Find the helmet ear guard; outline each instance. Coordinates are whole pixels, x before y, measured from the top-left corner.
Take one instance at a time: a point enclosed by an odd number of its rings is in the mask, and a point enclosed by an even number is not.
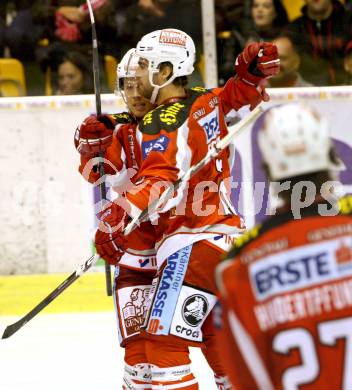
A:
[[[281,180],[297,176],[325,170],[341,170],[345,168],[343,162],[337,158],[332,158],[333,143],[329,134],[329,126],[327,120],[323,118],[313,109],[302,104],[291,103],[285,105],[273,107],[266,112],[264,118],[263,123],[258,135],[258,141],[264,162],[267,166],[270,172],[270,176],[272,180]]]

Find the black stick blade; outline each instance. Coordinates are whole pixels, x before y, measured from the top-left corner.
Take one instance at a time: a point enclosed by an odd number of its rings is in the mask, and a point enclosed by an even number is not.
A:
[[[74,272],[68,277],[57,287],[45,298],[29,312],[26,315],[16,322],[6,327],[0,339],[5,339],[10,337],[20,329],[47,306],[58,296],[64,291],[94,264],[99,259],[99,255],[93,255],[83,264]]]

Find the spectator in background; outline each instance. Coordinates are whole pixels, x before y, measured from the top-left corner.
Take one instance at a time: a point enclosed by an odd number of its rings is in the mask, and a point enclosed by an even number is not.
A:
[[[245,22],[245,9],[243,0],[216,0],[215,5],[216,31],[217,35],[217,55],[218,71],[219,85],[223,85],[233,73],[233,59],[242,51],[245,46],[246,39],[242,34],[243,25]]]
[[[303,77],[308,81],[315,85],[321,86],[326,85],[341,85],[344,81],[344,75],[343,62],[345,46],[349,39],[351,39],[347,13],[346,13],[342,4],[337,0],[305,0],[306,4],[302,9],[302,16],[297,18],[291,23],[288,26],[287,32],[289,33],[301,56],[301,72]]]
[[[346,48],[345,52],[344,61],[344,69],[346,73],[345,81],[344,84],[347,85],[352,85],[352,41],[350,41]]]
[[[202,52],[201,48],[202,42],[202,31],[201,8],[200,0],[140,0],[126,8],[125,20],[125,24],[120,30],[119,42],[123,45],[122,51],[127,51],[130,47],[135,47],[140,38],[151,31],[161,29],[172,27],[185,32],[191,36],[197,48],[197,52]],[[190,85],[199,85],[200,81],[200,75],[195,72],[190,79]]]
[[[57,66],[57,84],[55,94],[60,95],[65,95],[84,94],[93,93],[94,89],[93,84],[92,71],[90,66],[90,59],[78,52],[67,52]]]
[[[244,34],[246,38],[246,44],[250,41],[257,41],[259,40],[270,41],[279,35],[288,22],[287,12],[282,4],[281,0],[252,0],[251,5],[251,21],[248,26],[244,30]]]
[[[227,43],[223,42],[224,45],[218,48],[218,63],[222,65],[219,66],[219,81],[220,85],[232,75],[233,71],[232,64],[234,59],[244,47],[248,43],[254,41],[271,41],[279,35],[288,22],[287,12],[282,4],[281,0],[251,0],[251,18],[248,20],[245,19],[230,31]]]
[[[5,37],[6,35],[6,45],[10,50],[10,56],[20,60],[25,63],[35,60],[35,49],[38,42],[43,35],[44,27],[39,24],[36,24],[33,18],[31,7],[33,2],[29,0],[19,0],[15,1],[5,1],[4,7],[5,9],[5,20],[7,23]]]
[[[302,77],[298,71],[300,66],[300,57],[292,42],[289,37],[285,36],[281,36],[273,40],[273,42],[277,47],[280,60],[280,73],[268,80],[267,87],[306,87],[313,86],[312,84],[305,81]]]
[[[64,53],[72,51],[78,51],[88,55],[87,62],[91,65],[92,48],[91,27],[88,9],[84,0],[62,0],[54,1],[48,0],[43,4],[42,0],[37,0],[33,12],[38,23],[43,23],[46,27],[45,32],[45,36],[48,40],[48,46],[37,47],[37,59],[45,73],[48,68],[57,70],[58,62]],[[117,36],[114,16],[115,12],[114,0],[91,0],[94,11],[98,41],[100,60],[102,61],[106,53],[117,57],[116,44]],[[101,63],[101,74],[103,74],[103,69]]]
[[[0,14],[0,57],[2,57],[4,56],[5,38],[5,30],[6,26],[4,21]]]
[[[191,36],[195,43],[199,45],[202,39],[201,14],[200,0],[139,0],[126,8],[126,15],[125,24],[122,29],[121,36],[125,41],[126,48],[135,47],[141,36],[151,31],[171,27],[184,31]]]

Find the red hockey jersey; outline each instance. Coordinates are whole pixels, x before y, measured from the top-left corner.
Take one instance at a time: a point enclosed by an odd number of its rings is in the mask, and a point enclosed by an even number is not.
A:
[[[185,174],[191,166],[199,162],[218,141],[227,134],[227,129],[221,99],[218,95],[211,91],[196,87],[185,99],[172,99],[147,114],[138,125],[141,133],[142,164],[139,172],[135,187],[126,194],[131,205],[133,218],[159,197],[165,188],[162,183],[173,184]],[[173,198],[166,202],[160,212],[156,227],[162,233],[162,238],[158,243],[159,252],[162,260],[182,247],[199,240],[222,234],[230,234],[237,233],[242,230],[240,218],[233,211],[226,182],[230,177],[229,150],[225,150],[218,158],[210,162],[175,193]]]
[[[316,204],[304,210],[302,219],[294,220],[291,213],[277,215],[251,230],[238,240],[227,261],[218,265],[217,278],[222,304],[218,311],[217,321],[224,365],[236,390],[259,389],[271,390],[292,389],[309,390],[352,389],[352,195],[339,200],[340,213],[335,216],[320,216],[320,211],[327,208],[327,204]]]

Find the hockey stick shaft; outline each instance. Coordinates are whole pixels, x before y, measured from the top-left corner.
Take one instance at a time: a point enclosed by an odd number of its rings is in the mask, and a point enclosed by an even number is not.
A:
[[[92,32],[92,39],[93,71],[94,87],[96,106],[96,112],[97,116],[100,116],[102,112],[101,109],[101,89],[100,85],[99,62],[98,43],[93,10],[91,5],[90,0],[86,0],[90,17]],[[106,290],[108,296],[112,296],[111,269],[110,265],[105,261],[105,268]],[[107,195],[106,186],[104,181],[102,181],[99,186],[101,198],[102,203],[107,199]],[[104,177],[105,173],[104,168],[104,162],[101,161],[99,164],[99,171],[100,177]],[[105,154],[101,153],[100,156],[103,160]]]
[[[146,208],[142,211],[140,215],[132,220],[126,227],[124,231],[126,235],[130,233],[137,226],[155,212],[166,200],[170,199],[180,186],[186,182],[204,167],[211,160],[217,157],[222,151],[228,147],[235,137],[238,137],[247,127],[250,123],[258,118],[264,110],[260,107],[257,107],[244,118],[232,127],[226,136],[219,141],[212,150],[209,151],[205,157],[187,171],[184,176],[176,181],[173,186],[164,191],[160,198],[153,202]]]
[[[99,255],[93,255],[82,265],[74,272],[68,277],[57,287],[45,298],[29,312],[26,315],[16,322],[6,327],[1,337],[2,339],[6,339],[14,334],[46,307],[73,283],[84,273],[94,265],[99,259]]]

